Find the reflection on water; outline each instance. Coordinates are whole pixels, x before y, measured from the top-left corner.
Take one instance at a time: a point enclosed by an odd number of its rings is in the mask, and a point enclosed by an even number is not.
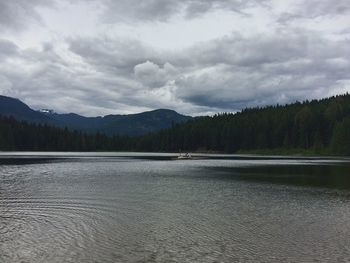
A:
[[[242,180],[271,183],[297,185],[295,186],[316,187],[322,187],[340,189],[350,189],[350,167],[348,164],[326,165],[319,164],[317,165],[314,164],[310,165],[279,165],[240,167],[227,167],[213,168],[219,171],[226,171],[225,176],[232,176]]]
[[[201,156],[193,160],[173,160],[174,155],[164,154],[92,154],[18,154],[14,155],[4,154],[0,158],[0,262],[305,262],[350,262],[350,197],[350,166],[347,160],[325,159],[263,158],[240,156]]]

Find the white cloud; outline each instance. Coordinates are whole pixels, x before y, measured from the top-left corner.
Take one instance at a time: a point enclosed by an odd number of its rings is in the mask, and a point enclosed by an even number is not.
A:
[[[178,74],[178,71],[174,66],[167,62],[161,67],[153,62],[147,61],[146,62],[139,64],[134,67],[134,73],[137,79],[150,88],[158,88],[163,86],[168,82],[175,79],[177,74]]]
[[[33,0],[29,1],[25,0],[9,0],[11,1],[4,0],[0,0],[0,31],[15,30],[22,30],[28,27],[31,23],[41,23],[41,18],[39,14],[36,9],[36,7],[41,6],[53,6],[53,0]]]

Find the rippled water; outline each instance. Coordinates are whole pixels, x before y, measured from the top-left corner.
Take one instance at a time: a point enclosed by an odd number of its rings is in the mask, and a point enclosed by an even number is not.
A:
[[[4,154],[0,155],[0,262],[338,262],[350,262],[350,165],[348,160],[328,159],[259,158],[252,156],[206,156],[193,160],[173,160],[170,154],[81,154],[77,153],[51,154]]]

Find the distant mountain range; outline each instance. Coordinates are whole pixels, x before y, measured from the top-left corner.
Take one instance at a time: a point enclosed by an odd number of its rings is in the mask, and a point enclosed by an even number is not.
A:
[[[52,125],[60,127],[66,127],[73,130],[78,130],[86,132],[99,132],[111,135],[126,135],[135,136],[157,131],[161,129],[170,128],[173,124],[185,122],[193,117],[182,115],[172,110],[166,109],[160,109],[136,114],[122,115],[110,115],[94,117],[85,117],[74,113],[62,114],[54,113],[53,111],[45,109],[40,111],[35,111],[18,99],[4,96],[0,96],[0,115],[8,116],[12,116],[16,119],[34,123],[39,123]]]

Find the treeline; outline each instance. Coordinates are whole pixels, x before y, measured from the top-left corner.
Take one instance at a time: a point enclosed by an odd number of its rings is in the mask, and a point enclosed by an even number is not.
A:
[[[99,133],[93,134],[88,134],[77,131],[70,131],[67,128],[63,129],[42,124],[29,123],[22,121],[21,122],[16,120],[12,117],[0,117],[0,150],[5,151],[116,151],[130,147],[124,143],[128,141],[123,137],[116,136],[112,137]]]
[[[283,106],[278,105],[261,108],[246,109],[236,114],[223,113],[213,116],[199,117],[185,123],[173,125],[171,128],[139,137],[115,136],[111,137],[101,134],[87,134],[80,132],[57,128],[39,124],[30,124],[6,117],[0,117],[0,150],[37,151],[157,151],[162,152],[167,151],[171,152],[186,151],[209,151],[233,153],[276,149],[287,152],[291,150],[306,151],[313,153],[318,153],[344,155],[350,155],[350,95],[346,94],[322,100],[305,101]]]
[[[201,117],[181,125],[176,125],[170,129],[164,130],[158,133],[145,136],[137,141],[139,149],[151,151],[177,151],[181,149],[185,151],[215,151],[232,153],[239,152],[247,152],[257,150],[280,149],[281,152],[288,152],[294,148],[303,152],[331,154],[350,155],[350,95],[346,94],[326,99],[300,102],[289,105],[247,109],[235,114],[224,113],[209,117]]]

